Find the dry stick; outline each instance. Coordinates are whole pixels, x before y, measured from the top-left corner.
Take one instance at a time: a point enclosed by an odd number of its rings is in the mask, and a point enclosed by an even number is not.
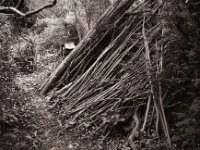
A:
[[[167,141],[169,145],[170,146],[171,146],[171,142],[169,134],[169,132],[166,119],[163,107],[162,101],[161,101],[156,97],[154,91],[155,93],[152,81],[152,77],[150,72],[147,73],[150,73],[149,78],[151,80],[149,80],[151,87],[151,91],[152,93],[155,106],[160,119],[161,119],[162,126],[166,137],[167,137]],[[149,71],[151,70],[151,66],[150,53],[148,42],[145,34],[145,16],[144,18],[143,25],[142,34],[143,32],[144,42],[146,54],[146,57],[148,65],[148,69],[150,69]]]
[[[63,83],[68,84],[69,82],[68,80],[68,83],[65,83],[65,79],[69,77],[70,73],[69,69],[70,69],[70,67],[66,69],[66,70],[61,78],[58,82],[56,86],[54,87],[57,88],[63,84]]]
[[[44,95],[49,92],[50,89],[54,87],[51,86],[56,82],[66,69],[74,58],[84,47],[86,45],[91,41],[89,40],[93,40],[94,36],[94,35],[99,34],[99,30],[100,32],[106,25],[111,24],[118,18],[120,18],[127,10],[133,3],[136,0],[122,0],[124,1],[118,0],[119,2],[120,3],[116,3],[115,7],[111,7],[103,14],[95,25],[93,29],[91,29],[87,35],[78,45],[63,61],[56,69],[52,74],[48,80],[44,85],[42,88],[41,93],[43,95]],[[101,37],[101,35],[98,36]]]
[[[114,62],[111,66],[110,64],[111,68],[110,66],[111,69],[106,72],[103,78],[103,79],[107,78],[110,74],[119,64],[122,60],[133,47],[138,43],[140,39],[135,42],[128,48],[118,57],[116,57],[116,62],[113,61],[115,60],[111,61]],[[128,35],[128,40],[130,38]],[[123,50],[123,47],[120,49]]]
[[[79,106],[75,111],[75,112],[73,111],[74,114],[76,111],[76,113],[79,112],[75,117],[73,120],[74,120],[84,112],[88,109],[93,106],[94,103],[98,102],[103,100],[105,96],[106,97],[110,92],[111,94],[114,90],[114,89],[118,88],[116,87],[121,85],[115,85],[111,87],[108,89],[109,90],[103,92],[103,95],[101,92],[101,94],[96,96],[96,98],[92,98],[94,99],[88,101],[83,104],[81,105],[83,106]]]
[[[81,97],[82,98],[77,99],[77,101],[76,101],[71,105],[69,109],[73,109],[73,106],[74,108],[77,104],[78,106],[78,103],[81,103],[79,102],[84,101],[85,104],[85,101],[83,100],[86,100],[93,96],[99,92],[100,92],[101,89],[96,89],[98,90],[90,91],[88,92]]]
[[[107,66],[110,66],[110,68],[107,72],[105,71],[103,78],[104,79],[108,78],[108,77],[112,71],[116,68],[125,56],[139,41],[138,39],[136,42],[135,42],[120,55],[118,57],[116,53],[115,55],[114,53],[112,54],[116,57],[112,57],[114,58],[110,60],[112,61],[108,61],[113,63]],[[124,43],[117,49],[121,51],[117,52],[119,53],[124,50],[124,48],[132,35],[134,34],[132,32],[131,34],[126,37],[128,38],[126,38]]]
[[[149,112],[151,101],[151,93],[150,95],[151,91],[149,94],[149,96],[147,104],[147,108],[146,109],[144,122],[142,127],[141,132],[144,132],[145,130],[145,129],[147,122]],[[147,69],[147,68],[146,67],[146,69]]]
[[[91,119],[92,119],[98,115],[103,114],[103,112],[109,111],[110,110],[109,106],[110,107],[108,104],[112,102],[111,101],[108,102],[105,100],[107,103],[103,104],[106,106],[103,107],[102,105],[101,109],[94,109],[96,110],[100,110],[95,113],[94,112],[90,118]],[[115,103],[115,105],[121,100],[118,98],[114,99],[111,100],[117,100],[119,101]],[[114,102],[113,101],[111,107],[113,104]]]
[[[129,40],[133,34],[141,28],[139,25],[141,22],[142,24],[142,20],[131,30],[129,35],[128,35],[124,41],[120,46],[112,55],[114,57],[109,57],[106,62],[108,62],[103,64],[105,65],[101,66],[101,67],[103,71],[101,71],[101,75],[99,72],[99,76],[103,76],[103,79],[109,78],[108,77],[110,74],[122,60],[125,55],[138,43],[141,38],[141,37],[137,40],[128,48],[120,55],[119,55],[121,51],[123,51],[124,48]],[[109,67],[107,71],[106,72],[105,66],[108,66]],[[104,72],[104,77],[103,75]],[[108,64],[109,63],[111,64]]]
[[[94,109],[98,111],[94,113],[93,111],[93,113],[90,117],[90,119],[92,119],[98,115],[99,115],[108,110],[109,110],[108,107],[109,107],[108,103],[104,103],[101,107],[101,109]],[[105,101],[104,99],[103,101]]]
[[[78,96],[82,94],[80,93],[84,93],[88,91],[86,90],[90,87],[91,83],[90,84],[91,80],[91,76],[88,74],[84,74],[82,75],[78,78],[77,78],[72,86],[66,91],[65,92],[62,96],[64,97],[68,97],[70,100],[73,101],[73,97],[77,97]],[[90,74],[92,74],[91,71]],[[71,95],[71,98],[69,98],[70,97]]]
[[[159,92],[158,90],[159,103],[161,110],[162,115],[165,117],[164,107],[163,104],[162,91],[161,87],[161,83],[159,80],[158,84],[158,88]],[[163,54],[162,50],[163,52],[163,47],[161,47],[160,58],[158,66],[158,67],[157,71],[158,70],[157,74],[160,75],[162,71],[163,67]],[[171,141],[169,131],[167,122],[165,118],[163,118],[164,124],[166,129],[165,132],[166,132],[165,134],[167,135],[167,139],[170,146],[171,146]],[[156,50],[159,50],[159,48],[157,45],[158,49]],[[163,35],[163,30],[162,33]]]
[[[72,81],[76,79],[78,74],[80,73],[83,74],[87,66],[88,63],[89,65],[90,60],[87,59],[90,58],[90,54],[92,56],[91,52],[96,48],[105,37],[107,35],[111,32],[112,28],[109,28],[102,36],[94,45],[91,49],[89,48],[84,51],[88,51],[86,50],[91,51],[86,54],[85,55],[82,59],[82,61],[80,58],[76,58],[77,61],[78,59],[78,64],[75,66],[74,67],[72,71],[70,72],[72,72],[77,69],[78,66],[79,68],[79,70],[75,72],[77,73],[74,74],[74,78],[73,76]],[[86,63],[83,62],[86,60]],[[86,66],[83,66],[84,65]]]
[[[80,84],[80,81],[81,83],[86,76],[87,78],[90,72],[91,74],[91,72],[99,62],[108,52],[114,48],[120,43],[121,38],[122,34],[124,36],[130,28],[130,25],[129,27],[125,27],[124,29],[116,39],[105,49],[97,59],[87,71],[78,79],[77,79],[70,89],[69,89],[61,96],[64,97],[70,93],[76,86]]]
[[[108,97],[109,94],[114,92],[114,90],[121,86],[122,83],[119,82],[115,84],[104,91],[101,92],[101,93],[97,95],[95,99],[91,100],[92,101],[94,102],[95,100],[106,99],[104,98]]]
[[[155,111],[155,107],[154,106],[151,114],[150,125],[150,126],[148,130],[148,135],[151,131],[151,127],[153,123]]]
[[[104,67],[103,67],[101,71],[101,72],[97,75],[103,79],[101,80],[105,80],[109,75],[122,60],[122,58],[118,58],[116,53],[118,53],[122,51],[126,45],[126,42],[127,44],[129,38],[127,39],[126,39],[124,43],[121,44],[119,48],[117,48],[117,50],[109,57],[104,64],[104,66],[109,66],[107,68],[107,69]],[[117,59],[116,60],[116,61],[113,60]],[[127,37],[129,37],[128,35]]]
[[[149,96],[146,109],[145,116],[143,124],[141,131],[142,132],[146,131],[145,130],[146,124],[147,124],[148,116],[150,108],[151,100],[151,95],[149,95]]]
[[[51,100],[59,95],[60,95],[69,88],[72,84],[72,82],[71,82],[67,84],[63,87],[63,88],[57,91],[51,96],[50,95],[49,100]]]
[[[80,62],[83,62],[85,55],[87,55],[88,52],[91,48],[91,44],[92,46],[94,45],[99,41],[101,41],[101,39],[98,39],[98,35],[97,37],[94,37],[92,41],[90,40],[89,39],[87,44],[89,44],[84,46],[86,47],[83,47],[82,51],[79,51],[79,54],[73,59],[72,64],[74,64],[74,66],[72,65],[70,66],[74,69],[72,71],[77,69],[77,66],[79,66],[83,63]],[[105,36],[107,33],[106,32],[102,33],[102,32],[98,34],[100,34],[103,36]],[[108,30],[107,30],[108,32],[110,31]],[[103,33],[104,35],[102,35]]]
[[[115,89],[121,85],[114,84],[116,85],[114,85],[111,87],[109,87],[109,88],[94,96],[86,101],[83,101],[85,102],[81,105],[84,105],[94,103],[100,100],[100,101],[109,95],[109,93],[113,93],[114,92],[114,88]],[[75,102],[76,104],[76,101]]]
[[[115,67],[109,67],[113,64],[115,64],[116,67],[119,62],[121,62],[120,58],[117,57],[122,50],[123,50],[127,43],[130,39],[131,35],[132,37],[132,31],[133,33],[136,27],[137,30],[137,25],[135,28],[131,29],[132,30],[128,32],[131,33],[127,36],[126,36],[124,41],[111,56],[108,57],[100,68],[99,70],[98,68],[98,77],[100,77],[104,75],[102,74],[106,74],[106,70],[107,72],[111,72]],[[114,61],[115,59],[118,63],[114,63]],[[131,22],[130,22],[129,26],[133,23]],[[105,78],[107,77],[103,77],[103,79]],[[123,37],[120,38],[123,39]],[[128,52],[130,50],[129,48]]]
[[[105,38],[105,36],[109,34],[113,27],[111,27],[106,30],[108,31],[105,31],[99,39],[96,39],[91,42],[93,43],[89,43],[91,44],[85,49],[84,50],[84,51],[79,54],[78,57],[76,57],[73,61],[74,64],[75,62],[75,66],[71,66],[73,67],[73,70],[70,72],[74,72],[75,69],[76,71],[77,67],[80,67],[81,68],[84,63],[83,64],[84,60],[88,59],[87,60],[89,59],[87,58],[91,58],[88,56],[92,55],[92,53],[97,46],[99,46],[100,42]]]
[[[123,104],[129,102],[129,101],[133,101],[133,100],[138,98],[141,97],[146,97],[149,93],[149,91],[146,92],[142,93],[141,93],[131,97],[125,99],[122,103]]]
[[[133,130],[132,129],[131,133],[128,138],[128,143],[130,146],[132,150],[138,150],[138,148],[136,144],[134,142],[135,138],[138,138],[139,136],[139,128],[140,124],[138,116],[138,110],[140,106],[141,105],[137,106],[137,108],[136,108],[133,116],[133,120],[134,124],[132,122],[132,126]]]
[[[145,29],[144,25],[145,23],[145,18],[144,16],[143,22],[143,26],[142,30],[144,41],[145,50],[146,64],[147,75],[151,89],[151,94],[153,98],[154,102],[155,101],[155,97],[156,98],[154,94],[154,88],[152,80],[152,76],[151,71],[152,70],[151,67],[152,69],[150,57],[150,52],[148,42],[146,38]],[[156,107],[155,107],[156,109],[157,119],[159,119],[159,115],[158,112],[156,103],[154,104]],[[152,99],[147,99],[150,101]],[[151,102],[147,102],[149,103]]]
[[[3,5],[4,2],[8,0],[2,0],[2,3],[1,1],[0,6]]]
[[[151,100],[151,94],[150,94],[148,99],[147,106],[145,114],[145,117],[141,131],[144,132],[145,131],[146,123],[147,125],[148,116],[150,108]],[[147,75],[149,80],[149,84],[152,85],[151,76],[151,71],[150,73],[151,67],[150,57],[147,53],[146,51],[146,58],[148,62],[147,63],[149,64],[146,64]],[[151,91],[152,93],[152,88]],[[144,36],[143,38],[145,38]],[[149,49],[148,47],[147,49]]]

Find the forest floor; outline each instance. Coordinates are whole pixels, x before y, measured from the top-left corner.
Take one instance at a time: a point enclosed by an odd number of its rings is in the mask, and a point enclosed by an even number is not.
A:
[[[13,150],[42,150],[94,150],[92,149],[99,150],[106,150],[104,149],[117,150],[119,147],[119,143],[122,143],[123,141],[120,142],[120,139],[104,141],[102,141],[103,137],[98,137],[94,137],[87,136],[91,133],[87,133],[78,129],[73,128],[67,129],[60,119],[47,110],[47,104],[45,98],[41,97],[37,89],[37,85],[36,85],[38,81],[41,76],[39,73],[32,73],[34,74],[25,75],[16,77],[15,81],[19,88],[25,92],[24,94],[28,102],[25,104],[29,114],[27,114],[29,122],[25,127],[24,125],[23,134],[18,135],[24,137],[19,141],[15,143],[15,147]]]
[[[32,129],[31,133],[33,133],[32,138],[29,134],[28,138],[33,140],[33,149],[50,150],[71,150],[80,149],[84,150],[91,149],[87,146],[90,144],[86,144],[78,139],[78,137],[75,137],[75,133],[70,134],[70,132],[65,130],[61,123],[62,122],[58,119],[47,110],[47,107],[45,99],[40,96],[38,91],[33,87],[37,87],[33,84],[36,84],[35,80],[37,80],[37,77],[41,77],[35,73],[24,76],[17,77],[16,80],[17,85],[25,91],[25,95],[30,99],[26,104],[30,110],[34,110],[31,113],[31,114],[34,124],[30,125]]]

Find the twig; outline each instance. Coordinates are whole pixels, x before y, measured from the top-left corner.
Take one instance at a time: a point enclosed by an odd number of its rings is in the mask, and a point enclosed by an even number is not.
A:
[[[168,143],[171,147],[171,141],[169,133],[168,125],[166,119],[164,110],[163,101],[162,94],[161,83],[162,82],[158,81],[158,98],[161,111],[160,113],[161,113],[163,117],[161,117],[161,122],[163,125],[166,138],[167,136]],[[160,56],[158,56],[159,54],[159,48],[156,42],[157,50],[157,57],[161,58],[160,59],[157,66],[157,76],[159,76],[162,71],[163,65],[163,59],[162,46],[160,49],[161,53],[160,51]]]
[[[149,95],[149,96],[146,109],[145,116],[145,117],[141,131],[144,132],[145,131],[146,123],[147,125],[148,116],[150,108],[151,100],[151,95]]]
[[[140,124],[138,116],[138,110],[140,106],[137,106],[137,109],[136,107],[133,117],[132,129],[133,128],[130,135],[129,135],[128,139],[128,143],[130,146],[132,150],[138,150],[138,149],[137,145],[136,145],[134,140],[139,137],[139,131],[140,133],[139,128]]]
[[[18,0],[18,2],[15,8],[17,8],[18,9],[23,2],[23,0]]]
[[[3,5],[4,2],[8,0],[3,0],[0,4],[0,6]]]
[[[167,143],[168,141],[169,146],[171,146],[171,142],[169,134],[169,132],[166,119],[163,106],[161,98],[161,96],[160,96],[157,97],[154,90],[154,85],[152,84],[152,80],[151,71],[150,73],[151,67],[150,52],[148,43],[145,32],[145,18],[144,16],[143,22],[143,26],[142,30],[144,41],[146,56],[148,68],[146,68],[150,70],[148,71],[147,72],[149,75],[149,80],[151,87],[151,91],[153,96],[154,104],[156,109],[157,115],[157,119],[160,119],[164,133],[167,138]],[[160,95],[160,89],[158,92],[159,96]],[[161,88],[159,84],[158,86]]]

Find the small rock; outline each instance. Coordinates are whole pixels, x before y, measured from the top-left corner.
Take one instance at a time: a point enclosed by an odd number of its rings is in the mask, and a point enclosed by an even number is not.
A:
[[[68,148],[72,149],[74,147],[72,146],[74,145],[70,144],[69,143]]]

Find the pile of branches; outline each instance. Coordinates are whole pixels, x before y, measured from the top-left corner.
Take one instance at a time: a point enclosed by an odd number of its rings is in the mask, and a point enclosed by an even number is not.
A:
[[[63,61],[52,74],[46,83],[42,87],[42,94],[48,94],[49,106],[51,110],[56,110],[67,121],[69,125],[76,125],[88,127],[95,126],[97,130],[104,129],[105,131],[121,123],[130,126],[128,142],[132,150],[137,148],[136,140],[146,133],[153,135],[152,131],[157,134],[162,130],[162,135],[166,140],[168,145],[171,146],[170,134],[163,103],[168,99],[170,88],[169,80],[175,79],[181,76],[173,76],[175,72],[168,69],[171,64],[173,57],[170,53],[178,49],[182,49],[182,43],[176,43],[185,39],[176,24],[171,20],[173,14],[179,7],[186,10],[185,1],[180,0],[177,5],[177,9],[171,9],[175,2],[168,2],[153,0],[147,0],[135,7],[133,7],[134,0],[118,0],[115,5],[109,8],[101,17],[83,40],[79,44]]]

